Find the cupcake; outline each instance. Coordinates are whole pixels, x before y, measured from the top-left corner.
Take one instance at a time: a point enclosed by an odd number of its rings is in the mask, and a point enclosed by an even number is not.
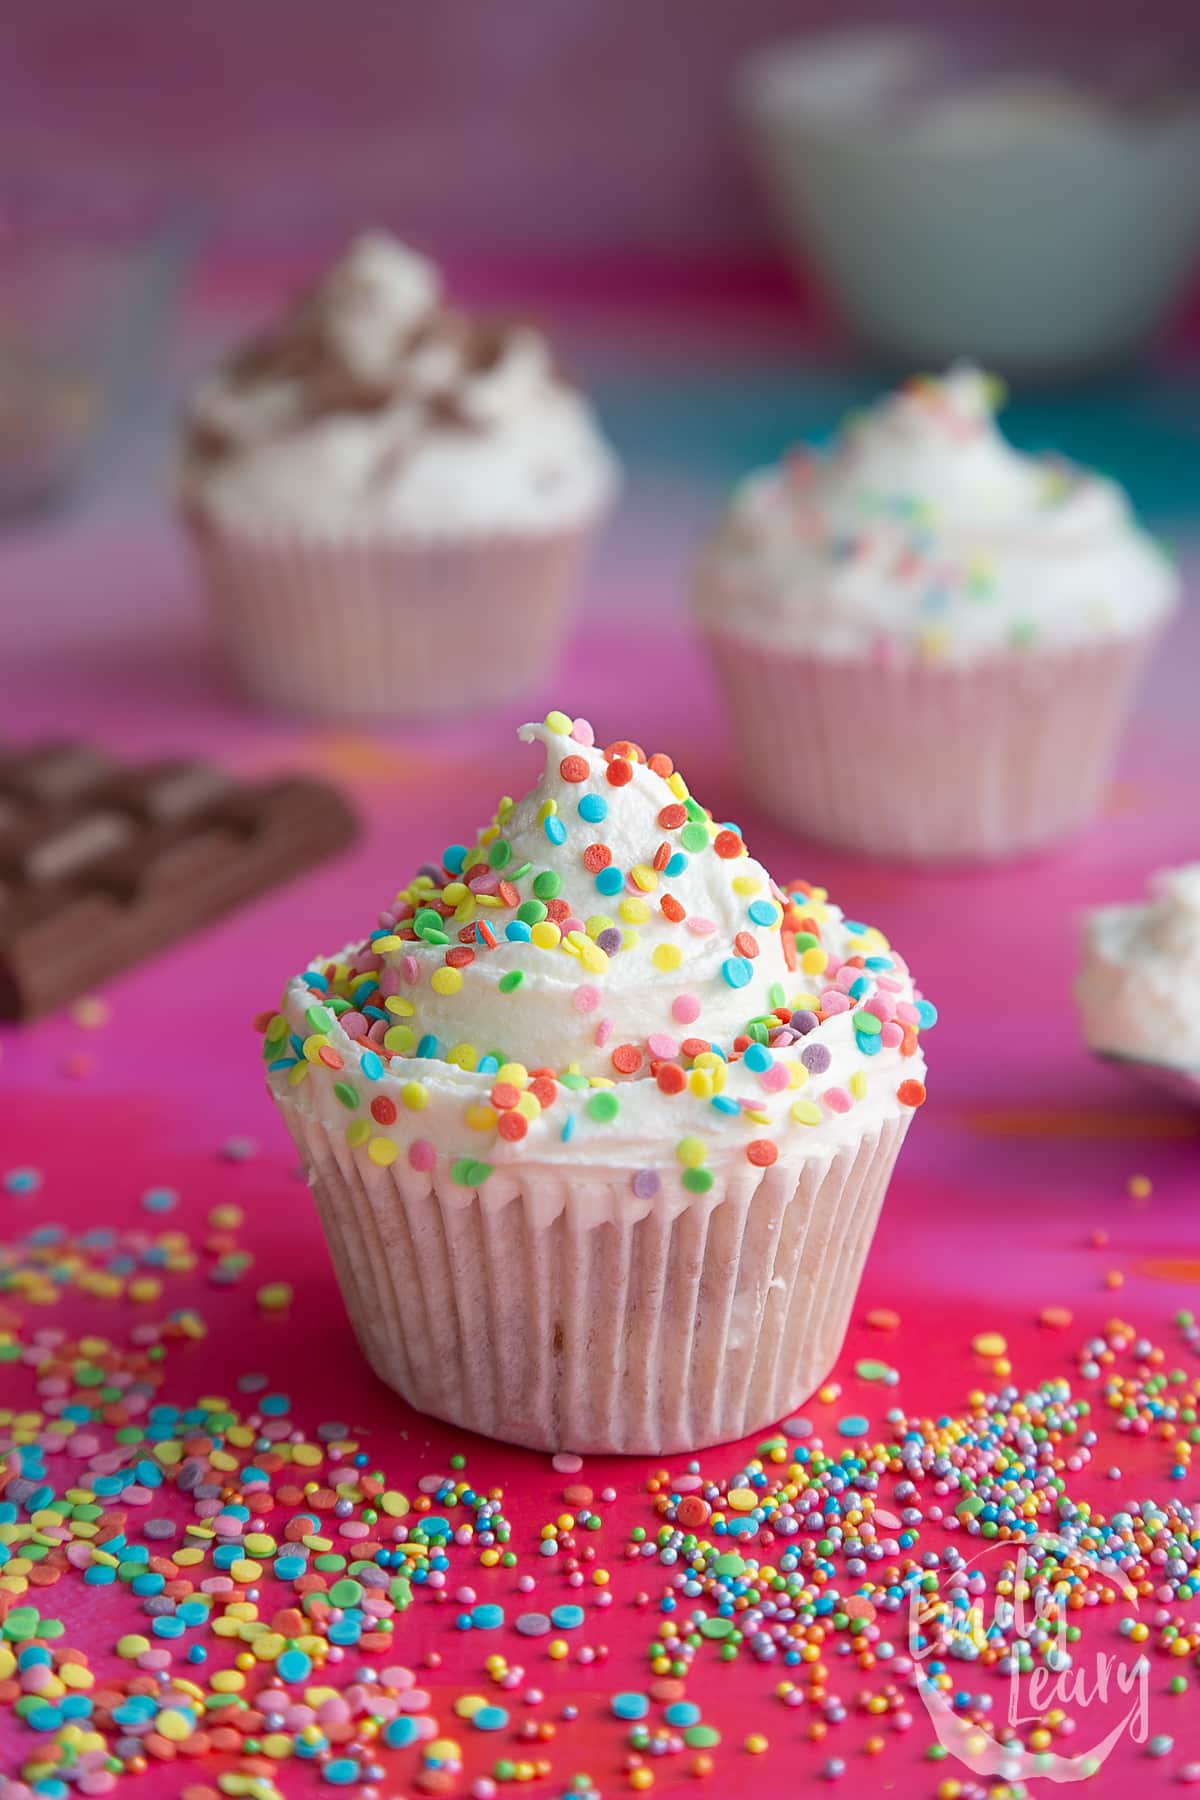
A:
[[[1200,1103],[1200,863],[1157,872],[1148,882],[1148,899],[1142,904],[1105,906],[1089,914],[1084,926],[1082,963],[1075,990],[1085,1039],[1092,1051],[1195,1103]]]
[[[1177,600],[1178,579],[1113,482],[1055,459],[1019,454],[995,428],[995,384],[963,365],[941,379],[919,378],[844,426],[830,454],[794,453],[780,466],[751,476],[736,494],[697,570],[695,609],[729,702],[748,793],[782,824],[854,851],[921,862],[982,862],[1040,850],[1078,831],[1096,812],[1117,740],[1146,660]]]
[[[366,234],[276,325],[200,380],[190,400],[180,480],[182,503],[203,564],[219,633],[233,670],[248,693],[269,704],[318,716],[397,717],[503,702],[536,685],[558,654],[581,557],[616,488],[616,466],[584,399],[559,370],[543,337],[526,324],[469,318],[445,306],[435,265],[383,234]]]
[[[937,1017],[879,931],[844,916],[819,887],[779,888],[749,855],[736,825],[714,823],[667,758],[622,741],[600,749],[587,722],[554,713],[519,733],[546,758],[539,781],[520,802],[502,798],[490,825],[418,870],[366,935],[296,976],[263,1026],[267,1079],[308,1172],[344,1298],[368,1362],[416,1407],[461,1427],[536,1448],[661,1454],[736,1438],[771,1423],[814,1391],[835,1360],[892,1166],[925,1085],[919,1033]]]

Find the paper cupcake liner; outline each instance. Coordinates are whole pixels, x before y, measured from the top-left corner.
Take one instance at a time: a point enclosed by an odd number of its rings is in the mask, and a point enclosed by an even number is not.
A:
[[[710,650],[729,702],[745,785],[763,810],[791,829],[864,854],[931,863],[987,861],[1034,852],[1075,834],[1097,813],[1119,735],[1157,630],[1083,651],[1001,656],[972,669],[838,662],[709,632]]]
[[[274,708],[330,719],[402,718],[504,703],[537,686],[559,655],[568,620],[569,601],[592,530],[591,522],[554,533],[492,536],[458,543],[414,538],[380,542],[244,534],[200,520],[193,525],[218,634],[234,674],[249,696]]]
[[[344,1299],[364,1354],[377,1374],[421,1411],[484,1435],[543,1450],[664,1454],[740,1438],[778,1420],[813,1393],[837,1359],[885,1190],[910,1118],[887,1120],[841,1151],[761,1171],[739,1158],[704,1195],[636,1201],[626,1172],[587,1173],[524,1165],[495,1170],[480,1190],[464,1189],[441,1166],[431,1175],[411,1170],[403,1157],[386,1169],[365,1161],[339,1136],[284,1101],[281,1106],[306,1166]]]

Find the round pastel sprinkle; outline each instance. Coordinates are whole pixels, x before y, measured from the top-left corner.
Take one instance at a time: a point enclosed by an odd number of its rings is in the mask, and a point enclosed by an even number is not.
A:
[[[650,1200],[656,1197],[661,1188],[661,1178],[655,1170],[647,1168],[637,1171],[632,1180],[631,1186],[634,1194],[640,1199]]]
[[[578,1629],[584,1622],[585,1615],[582,1607],[572,1603],[563,1603],[552,1608],[550,1615],[550,1622],[556,1629],[565,1630]]]
[[[610,1706],[613,1716],[623,1721],[635,1721],[644,1718],[649,1710],[649,1700],[647,1695],[633,1691],[625,1691],[613,1695]]]

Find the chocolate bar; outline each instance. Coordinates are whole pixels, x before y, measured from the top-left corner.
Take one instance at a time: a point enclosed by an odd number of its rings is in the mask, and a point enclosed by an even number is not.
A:
[[[292,776],[251,785],[202,760],[177,760],[125,766],[87,744],[60,743],[23,751],[0,747],[0,1018],[26,1020],[50,1011],[345,846],[355,834],[355,817],[336,790],[317,780]]]

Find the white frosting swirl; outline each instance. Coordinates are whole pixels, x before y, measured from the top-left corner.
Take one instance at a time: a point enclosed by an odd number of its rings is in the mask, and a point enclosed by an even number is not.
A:
[[[698,615],[712,631],[772,641],[832,659],[898,655],[961,663],[999,653],[1079,646],[1142,631],[1162,619],[1176,602],[1178,581],[1166,558],[1135,521],[1125,495],[1113,482],[1058,461],[1017,452],[994,423],[995,385],[971,366],[957,366],[943,379],[920,378],[846,423],[831,455],[795,454],[779,467],[752,475],[737,493],[699,569],[696,596]]]
[[[190,433],[182,477],[185,501],[203,516],[263,534],[277,530],[327,533],[388,530],[434,537],[471,533],[541,532],[585,522],[602,510],[616,489],[617,467],[582,396],[557,374],[547,341],[531,327],[471,321],[442,307],[440,274],[432,263],[379,232],[363,236],[276,328],[197,382],[189,407]]]
[[[292,980],[278,1015],[263,1021],[269,1081],[282,1099],[351,1139],[351,1147],[383,1163],[405,1154],[419,1170],[444,1157],[459,1172],[515,1161],[628,1169],[646,1184],[671,1179],[694,1188],[711,1161],[739,1153],[760,1164],[830,1152],[924,1098],[919,1031],[937,1016],[917,994],[902,960],[871,927],[847,920],[819,888],[778,889],[748,853],[736,827],[718,824],[695,802],[669,760],[621,743],[598,749],[587,723],[556,713],[519,735],[544,747],[547,763],[538,784],[516,805],[506,799],[472,846],[452,845],[404,890],[370,936]]]
[[[1084,926],[1082,966],[1075,987],[1086,1043],[1100,1053],[1193,1071],[1200,1075],[1200,863],[1158,871],[1149,881],[1146,902],[1104,907],[1089,914]]]

